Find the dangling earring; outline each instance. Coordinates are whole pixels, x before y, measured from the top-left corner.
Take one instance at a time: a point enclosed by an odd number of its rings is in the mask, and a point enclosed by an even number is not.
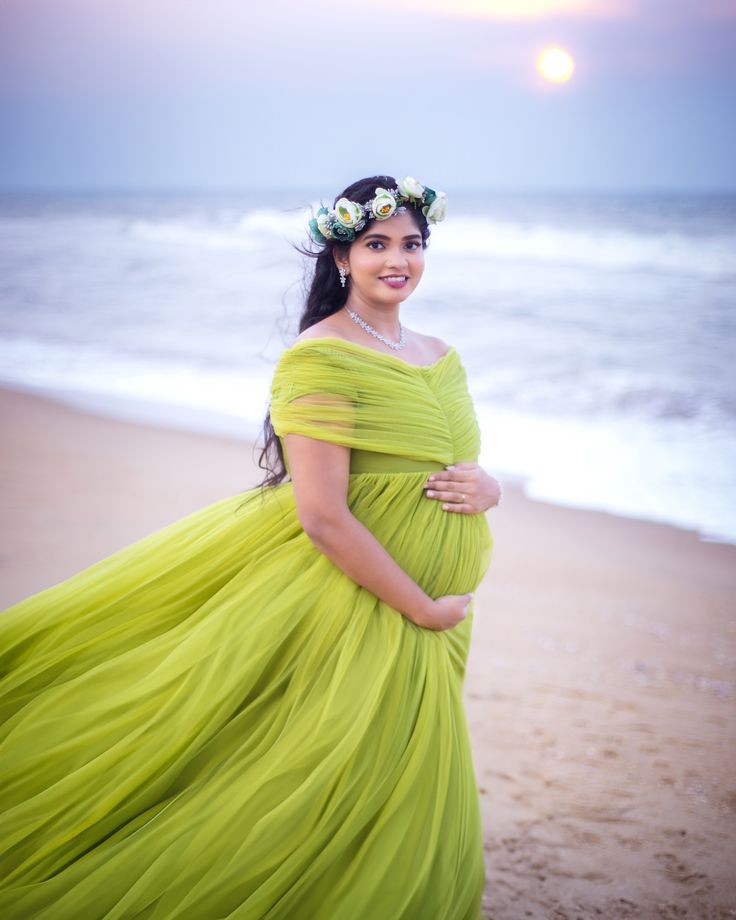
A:
[[[343,266],[338,266],[338,269],[340,277],[340,282],[343,289],[346,285],[346,279],[348,274],[346,270]]]

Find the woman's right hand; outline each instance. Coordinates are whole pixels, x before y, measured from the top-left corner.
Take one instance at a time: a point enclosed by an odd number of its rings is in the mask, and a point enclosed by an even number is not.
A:
[[[449,595],[441,596],[432,601],[430,605],[415,622],[423,628],[435,630],[444,630],[452,628],[465,619],[473,596],[471,592],[461,595]]]

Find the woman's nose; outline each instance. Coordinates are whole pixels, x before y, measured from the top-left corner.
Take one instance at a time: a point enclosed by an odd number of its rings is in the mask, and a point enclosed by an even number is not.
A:
[[[398,266],[405,267],[408,263],[407,257],[405,252],[399,249],[395,250],[387,250],[386,258],[387,264],[391,266]]]

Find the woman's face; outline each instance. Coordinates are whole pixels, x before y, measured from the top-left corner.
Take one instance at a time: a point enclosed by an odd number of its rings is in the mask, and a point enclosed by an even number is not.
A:
[[[367,303],[389,304],[405,301],[416,287],[424,271],[424,253],[421,234],[411,213],[405,212],[381,221],[370,219],[367,227],[350,246],[346,262],[337,261],[348,269],[350,283],[350,293],[352,297]]]

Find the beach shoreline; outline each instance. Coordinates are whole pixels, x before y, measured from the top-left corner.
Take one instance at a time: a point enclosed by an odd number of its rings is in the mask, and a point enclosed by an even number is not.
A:
[[[466,704],[483,811],[487,865],[486,912],[496,920],[524,917],[736,917],[736,893],[729,857],[736,845],[736,745],[732,728],[736,681],[736,545],[699,540],[696,533],[668,525],[530,500],[517,483],[507,482],[502,506],[487,514],[495,543],[490,570],[476,595],[473,640],[466,681]],[[264,474],[255,467],[256,451],[250,442],[98,416],[27,391],[0,386],[0,413],[3,429],[0,545],[0,609],[51,585],[202,506],[254,486]]]

